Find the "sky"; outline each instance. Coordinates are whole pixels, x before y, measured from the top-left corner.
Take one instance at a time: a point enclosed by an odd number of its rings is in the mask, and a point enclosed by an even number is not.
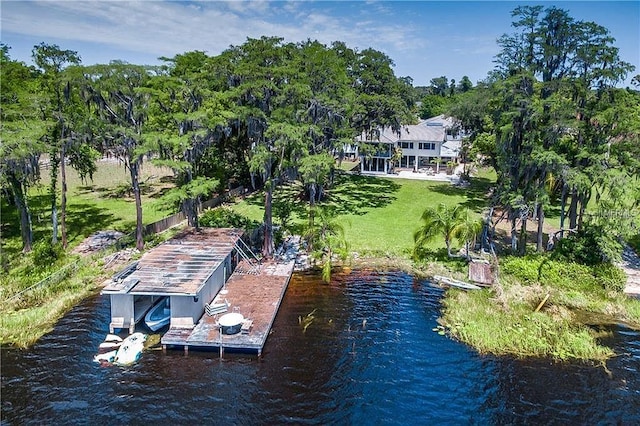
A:
[[[640,1],[549,1],[527,2],[505,1],[255,1],[164,1],[156,0],[136,1],[84,0],[30,1],[0,0],[0,40],[10,47],[9,56],[30,65],[32,47],[42,42],[78,52],[84,65],[120,60],[135,64],[155,65],[162,62],[157,59],[195,50],[205,51],[209,55],[217,55],[232,45],[241,45],[246,39],[267,36],[282,36],[286,42],[317,40],[327,45],[334,41],[344,41],[349,47],[361,50],[371,48],[384,52],[394,61],[396,76],[410,76],[416,86],[428,85],[432,78],[443,76],[459,81],[466,74],[474,83],[483,79],[494,66],[493,60],[498,51],[497,39],[503,34],[512,32],[510,12],[518,5],[534,5],[555,6],[567,10],[574,19],[595,22],[609,29],[619,48],[621,58],[637,67],[622,85],[629,85],[633,75],[640,73]]]

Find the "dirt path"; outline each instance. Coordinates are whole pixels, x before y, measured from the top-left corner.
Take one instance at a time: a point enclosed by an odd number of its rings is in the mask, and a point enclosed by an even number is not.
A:
[[[624,292],[629,295],[640,297],[640,257],[627,245],[624,250],[620,266],[624,271],[627,276],[627,280]]]

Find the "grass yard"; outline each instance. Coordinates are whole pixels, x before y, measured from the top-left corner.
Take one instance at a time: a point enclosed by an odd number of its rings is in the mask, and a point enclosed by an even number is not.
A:
[[[361,182],[353,182],[340,188],[331,194],[332,198],[348,200],[356,193],[356,200],[370,200],[361,204],[356,201],[354,210],[344,210],[343,219],[348,224],[345,228],[346,237],[355,251],[366,254],[387,255],[407,255],[411,253],[414,245],[413,234],[421,224],[421,215],[425,209],[442,203],[449,206],[458,205],[471,208],[479,216],[488,203],[484,195],[491,182],[487,179],[475,179],[473,185],[466,189],[455,187],[448,183],[414,180],[381,178],[382,183],[363,191]],[[444,247],[444,241],[437,239],[432,242],[432,248]],[[362,198],[357,197],[358,193],[363,194]]]
[[[459,188],[448,183],[418,180],[373,177],[347,174],[338,174],[333,188],[328,191],[325,204],[334,206],[345,229],[346,238],[351,245],[351,250],[362,254],[406,256],[413,250],[413,234],[420,225],[420,217],[425,209],[441,203],[448,205],[459,205],[470,208],[480,216],[488,201],[486,195],[496,176],[486,172],[472,179],[471,186],[467,188]],[[278,188],[274,196],[275,203],[286,202],[294,204],[293,222],[299,225],[306,221],[308,203],[302,199],[303,188],[298,184]],[[263,201],[262,194],[255,194],[235,204],[232,209],[254,220],[261,221],[263,216]],[[433,248],[444,247],[444,241],[436,240],[432,243]]]
[[[128,173],[123,166],[115,160],[100,161],[98,169],[92,181],[82,182],[74,169],[67,167],[67,228],[69,247],[79,244],[84,238],[99,230],[113,229],[128,233],[135,228],[136,215],[133,195],[127,190],[130,186]],[[166,188],[171,186],[171,170],[156,167],[150,164],[144,164],[141,178],[143,193],[143,223],[151,223],[170,215],[172,211],[155,208],[154,203]],[[51,202],[48,193],[50,178],[47,170],[42,170],[42,178],[40,183],[31,189],[28,202],[32,217],[34,241],[51,239]],[[20,237],[19,218],[16,209],[7,205],[3,197],[0,208],[2,227],[2,250],[10,261],[20,255],[22,244]]]

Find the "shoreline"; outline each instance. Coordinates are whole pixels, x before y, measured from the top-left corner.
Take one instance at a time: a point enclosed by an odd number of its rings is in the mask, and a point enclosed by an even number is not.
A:
[[[438,323],[446,329],[447,335],[468,345],[480,353],[489,353],[501,356],[505,355],[518,357],[557,358],[553,353],[533,354],[501,347],[488,349],[474,338],[470,339],[458,325],[473,322],[471,314],[460,307],[463,302],[468,304],[468,299],[478,299],[471,306],[479,306],[484,298],[490,302],[485,307],[498,313],[515,309],[518,301],[500,300],[506,290],[525,288],[533,289],[539,293],[544,292],[540,285],[529,285],[523,284],[513,277],[503,272],[502,277],[507,284],[487,287],[481,291],[466,292],[462,290],[454,289],[446,292],[443,298],[443,308]],[[406,256],[387,254],[365,254],[355,253],[350,260],[333,264],[337,273],[348,273],[354,269],[370,269],[392,271],[401,271],[421,279],[429,279],[436,275],[445,275],[457,279],[466,279],[460,271],[454,271],[441,261],[431,261],[424,264],[418,264]],[[20,326],[30,330],[30,336],[21,341],[18,334],[4,331],[5,335],[2,344],[20,348],[27,348],[31,346],[54,325],[70,308],[67,301],[66,309],[57,305],[56,320],[49,316],[47,321],[38,322],[36,317],[31,318],[32,323],[28,327]],[[640,319],[632,320],[615,315],[623,310],[622,300],[634,297],[628,293],[624,293],[608,301],[611,306],[611,313],[606,313],[586,310],[590,325],[609,325],[622,323],[633,329],[640,329]],[[77,294],[71,308],[100,289],[102,282],[99,274],[93,278],[93,285]],[[558,309],[566,311],[571,315],[572,308],[563,308],[561,302],[547,303],[551,306],[548,313],[539,312],[539,315],[558,316]],[[315,272],[319,270],[318,266],[312,264],[307,261],[303,264],[296,267],[295,273]],[[7,316],[22,314],[29,315],[25,311],[31,310],[35,311],[55,305],[54,301],[50,301],[43,306],[29,308],[2,315]],[[575,360],[600,361],[608,359],[615,354],[599,355],[592,358],[568,357]],[[533,310],[532,307],[508,321],[523,321]],[[580,319],[576,316],[569,322],[575,325],[584,325],[584,315]],[[105,263],[108,258],[118,257],[118,251],[102,258]],[[562,291],[556,291],[555,299],[559,301],[562,297]],[[111,269],[120,262],[110,262]],[[15,339],[5,339],[10,333]]]
[[[593,332],[594,328],[609,329],[613,326],[618,325],[634,330],[640,330],[640,301],[626,291],[607,296],[604,312],[597,310],[597,306],[592,309],[579,309],[565,303],[563,299],[573,297],[572,290],[548,288],[540,284],[523,284],[516,277],[503,272],[501,278],[505,282],[486,287],[481,291],[467,291],[453,288],[445,293],[442,300],[443,306],[438,322],[440,330],[445,331],[448,336],[465,344],[482,354],[520,358],[536,358],[564,362],[603,362],[618,355],[598,342],[609,333]],[[366,268],[401,271],[425,280],[441,274],[465,280],[464,274],[448,269],[446,263],[435,261],[420,265],[405,257],[399,256],[373,256],[359,255],[349,264],[335,266],[355,269]],[[527,332],[521,336],[521,341],[516,340],[514,347],[504,346],[490,346],[495,334],[511,332],[515,334],[527,329],[513,328],[514,324],[535,323],[533,334],[527,337]],[[558,350],[553,342],[558,340],[557,335],[571,341],[578,338],[578,346],[593,346],[585,352],[580,352],[584,347],[575,352],[564,346],[566,342],[557,341]],[[496,326],[482,319],[490,311],[489,317],[508,313],[496,329],[480,330],[484,326]],[[527,339],[542,340],[551,339],[546,349],[527,349]],[[520,291],[531,292],[523,310]],[[473,316],[476,308],[486,310],[479,320]],[[636,309],[629,313],[627,305],[635,303]],[[554,293],[553,298],[548,301],[542,295]],[[464,326],[470,326],[477,334],[470,333]],[[588,299],[589,291],[582,295]],[[541,332],[542,327],[543,336],[536,334]],[[597,298],[597,294],[590,296]]]

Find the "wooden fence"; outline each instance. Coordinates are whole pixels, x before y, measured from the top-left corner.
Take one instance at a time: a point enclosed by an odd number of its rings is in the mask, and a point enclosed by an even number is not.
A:
[[[186,215],[182,211],[150,224],[143,227],[143,235],[149,235],[162,232],[167,229],[177,225],[186,220]],[[245,190],[244,186],[242,186],[235,188],[220,196],[215,197],[200,204],[198,211],[200,213],[205,210],[216,207],[230,198],[244,194]]]
[[[56,272],[35,284],[8,297],[7,301],[12,301],[26,293],[41,287],[56,284],[67,278],[72,274],[76,272],[80,265],[84,260],[82,260],[66,265]],[[143,229],[143,234],[148,235],[161,232],[171,227],[179,224],[186,219],[186,215],[182,212],[177,213],[150,224],[146,225]],[[228,191],[228,192],[222,195],[201,203],[198,210],[199,213],[205,210],[218,206],[223,202],[231,198],[245,193],[245,188],[241,186]],[[135,236],[135,231],[128,235]]]

